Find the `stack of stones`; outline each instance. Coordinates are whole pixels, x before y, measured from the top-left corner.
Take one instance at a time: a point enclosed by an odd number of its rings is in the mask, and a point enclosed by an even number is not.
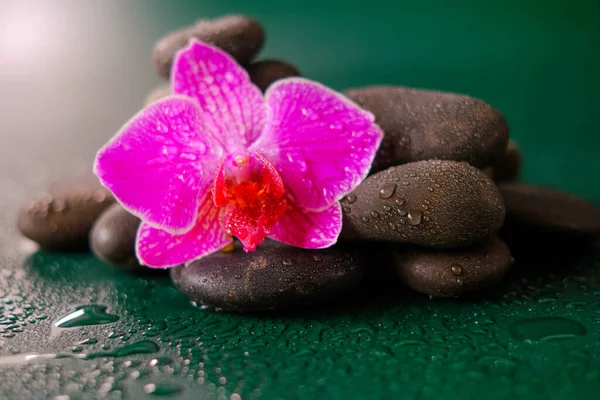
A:
[[[454,297],[488,288],[502,280],[514,261],[511,252],[499,234],[509,243],[519,243],[515,238],[524,233],[529,239],[538,235],[575,238],[578,244],[600,233],[600,212],[584,200],[556,190],[517,182],[522,156],[516,143],[509,139],[507,122],[498,111],[484,101],[463,95],[390,86],[374,86],[344,91],[345,95],[375,116],[385,135],[369,176],[357,189],[342,200],[343,228],[338,245],[322,250],[305,250],[267,241],[254,252],[246,255],[238,245],[232,252],[220,252],[169,271],[175,286],[197,304],[228,310],[264,310],[305,305],[328,301],[359,286],[367,274],[376,271],[388,282],[392,281],[433,297]],[[20,231],[43,248],[55,250],[74,250],[89,245],[96,256],[113,266],[132,271],[148,270],[138,264],[134,252],[135,235],[140,221],[117,204],[111,194],[97,183],[53,191],[21,209],[18,222]],[[257,21],[238,15],[202,21],[165,36],[154,47],[153,60],[158,74],[168,79],[173,56],[193,37],[222,48],[247,68],[254,83],[264,91],[274,80],[301,74],[292,64],[279,60],[253,61],[264,42],[264,30]],[[169,87],[160,87],[147,97],[147,104],[169,94]]]

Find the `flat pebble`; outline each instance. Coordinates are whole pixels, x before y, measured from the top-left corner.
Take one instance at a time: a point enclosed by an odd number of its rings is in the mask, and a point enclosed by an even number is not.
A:
[[[18,229],[24,236],[38,243],[42,248],[60,250],[75,250],[85,248],[90,230],[97,217],[115,201],[111,193],[97,182],[91,185],[67,187],[51,191],[30,202],[20,210],[17,222]]]
[[[93,226],[89,236],[90,247],[95,255],[109,264],[118,268],[129,270],[146,270],[147,268],[140,265],[135,254],[135,243],[138,228],[141,222],[139,218],[133,215],[126,210],[119,204],[114,204],[100,215]]]
[[[507,147],[503,155],[499,159],[495,160],[491,168],[492,177],[495,182],[508,182],[517,180],[520,173],[522,162],[522,154],[516,142],[511,139],[508,143]]]
[[[191,263],[186,266],[171,268],[171,277],[176,287],[198,305],[206,305],[225,310],[246,311],[253,311],[292,307],[327,301],[356,286],[361,282],[363,275],[363,266],[352,252],[338,248],[332,248],[320,250],[308,250],[264,242],[255,252],[247,253],[238,248],[228,253],[219,252]]]
[[[419,248],[403,248],[396,251],[394,259],[396,272],[402,281],[409,287],[416,291],[435,297],[455,297],[465,293],[483,290],[500,281],[505,275],[514,261],[507,246],[498,237],[492,237],[486,242],[465,250],[435,251]]]
[[[588,202],[574,195],[551,188],[521,183],[501,183],[499,188],[504,200],[507,212],[506,223],[515,229],[536,229],[555,233],[583,235],[595,235],[600,234],[600,210]]]
[[[376,172],[392,166],[422,160],[435,159],[465,161],[479,168],[483,168],[492,164],[494,160],[502,156],[506,148],[508,139],[508,125],[500,112],[482,100],[463,95],[390,86],[373,86],[357,89],[346,90],[345,95],[362,107],[372,112],[385,135],[374,161],[371,172]]]
[[[253,83],[257,86],[264,92],[271,84],[277,80],[289,77],[298,76],[302,75],[296,67],[289,63],[281,60],[272,59],[255,62],[248,66],[247,70]]]
[[[248,64],[262,47],[265,39],[265,33],[261,25],[255,20],[243,15],[228,15],[220,18],[199,20],[195,24],[171,33],[160,39],[155,45],[153,51],[153,62],[159,75],[169,79],[173,59],[176,53],[188,44],[190,39],[195,38],[220,48],[227,52],[241,64]]]
[[[505,211],[501,196],[496,186],[484,173],[464,162],[431,160],[416,162],[394,167],[371,176],[364,181],[350,194],[342,199],[343,221],[341,240],[364,240],[412,244],[435,248],[448,248],[465,247],[494,235],[501,227],[504,219]]]

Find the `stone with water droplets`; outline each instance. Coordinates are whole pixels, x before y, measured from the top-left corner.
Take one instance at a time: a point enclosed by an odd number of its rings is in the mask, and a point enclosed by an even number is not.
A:
[[[135,252],[135,242],[138,228],[140,224],[140,219],[127,211],[119,204],[114,204],[99,217],[94,224],[90,233],[90,247],[95,255],[109,264],[122,269],[131,270],[147,270],[147,268],[141,266],[138,261]]]
[[[363,88],[346,90],[345,95],[362,107],[374,114],[385,135],[374,161],[371,171],[376,172],[392,166],[421,160],[436,159],[466,161],[475,166],[481,168],[488,166],[503,155],[508,139],[508,125],[500,112],[482,100],[463,95],[390,86],[373,86]]]
[[[275,59],[268,59],[255,62],[248,66],[247,70],[253,83],[257,86],[264,92],[271,84],[277,80],[289,77],[297,76],[301,75],[300,71],[293,65],[284,61]]]
[[[350,209],[344,215],[341,239],[348,240],[365,240],[413,244],[435,248],[448,248],[465,247],[494,235],[501,228],[504,218],[505,210],[499,191],[493,182],[479,170],[464,162],[444,161],[422,161],[398,166],[371,176],[364,181],[348,196],[342,200],[342,207]],[[381,197],[381,193],[398,181],[406,184],[396,186],[392,195]],[[354,201],[349,202],[350,195]]]
[[[281,245],[271,242],[264,242],[255,252],[245,253],[238,246],[231,252],[213,254],[184,266],[171,269],[171,277],[176,287],[198,305],[206,305],[226,310],[241,311],[255,311],[306,305],[327,301],[353,288],[360,283],[363,275],[363,266],[351,251],[341,248],[333,248],[318,250],[308,250]]]
[[[220,48],[228,53],[241,64],[248,64],[262,47],[265,37],[265,33],[261,25],[255,20],[243,15],[228,15],[220,18],[199,20],[195,24],[171,33],[160,39],[155,45],[153,51],[153,61],[159,75],[169,79],[171,66],[176,53],[183,48],[194,38]]]
[[[476,245],[468,249],[456,250],[437,251],[414,247],[410,248],[398,248],[394,253],[394,267],[401,280],[412,289],[425,294],[436,297],[455,297],[465,293],[483,290],[500,281],[508,271],[513,262],[509,249],[499,238],[493,237],[484,243]]]
[[[503,182],[514,181],[518,179],[522,163],[522,154],[516,142],[511,139],[508,143],[507,147],[503,155],[492,164],[491,169],[491,175],[493,180],[497,182]]]
[[[551,188],[528,184],[507,182],[498,185],[504,200],[507,212],[506,219],[506,228],[515,231],[535,231],[549,233],[581,235],[600,235],[600,210],[592,204],[574,195]]]
[[[164,84],[158,86],[149,93],[146,97],[144,102],[144,106],[147,106],[159,100],[172,94],[172,90],[170,84]]]
[[[87,245],[89,232],[94,222],[100,214],[116,201],[110,192],[96,181],[71,187],[62,185],[58,188],[49,192],[30,202],[20,210],[17,222],[18,229],[26,237],[36,242],[43,248],[61,250],[74,250],[83,249]]]

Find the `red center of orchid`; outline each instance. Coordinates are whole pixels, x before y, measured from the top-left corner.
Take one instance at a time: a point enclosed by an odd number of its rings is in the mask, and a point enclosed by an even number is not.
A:
[[[214,186],[214,202],[217,207],[228,207],[223,220],[226,232],[239,238],[244,245],[245,252],[254,251],[270,232],[271,228],[287,209],[287,203],[284,196],[285,191],[283,183],[279,174],[271,163],[262,154],[239,151],[228,155],[224,157],[218,170]]]

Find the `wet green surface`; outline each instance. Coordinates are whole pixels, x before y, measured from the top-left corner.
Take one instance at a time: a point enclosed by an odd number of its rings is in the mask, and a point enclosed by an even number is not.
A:
[[[0,193],[0,399],[44,399],[63,394],[76,398],[180,398],[253,399],[367,399],[384,398],[451,399],[486,398],[595,399],[600,388],[600,250],[567,243],[547,245],[518,258],[513,272],[502,287],[484,297],[455,300],[433,300],[395,288],[365,288],[341,304],[295,314],[232,315],[196,308],[174,289],[165,275],[139,277],[111,269],[86,254],[71,255],[36,252],[15,233],[14,216],[22,202],[56,178],[76,176],[88,168],[94,153],[141,104],[144,94],[158,81],[148,61],[152,42],[165,32],[200,17],[236,11],[247,12],[263,21],[270,37],[264,54],[293,60],[306,75],[339,89],[373,83],[386,83],[464,92],[483,98],[502,110],[525,153],[525,180],[556,186],[579,194],[600,205],[597,111],[600,105],[600,42],[597,24],[600,6],[594,1],[518,1],[402,2],[307,1],[295,6],[285,2],[237,1],[65,1],[41,2],[8,0],[0,2]],[[58,327],[55,323],[81,306],[93,306],[92,325]]]

